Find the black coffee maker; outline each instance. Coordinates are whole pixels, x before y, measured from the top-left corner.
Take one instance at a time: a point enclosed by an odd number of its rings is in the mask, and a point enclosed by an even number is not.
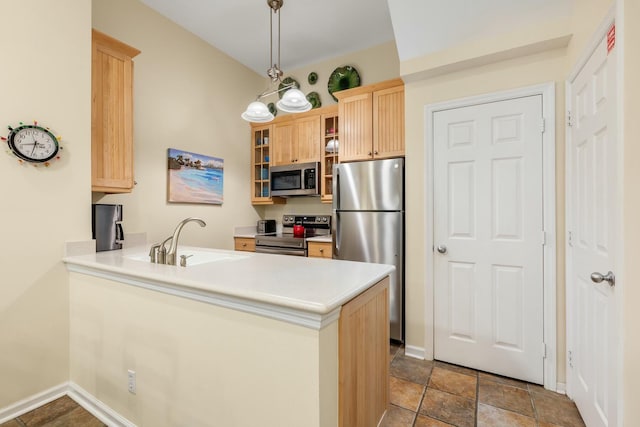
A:
[[[122,205],[104,204],[92,204],[92,236],[96,243],[96,252],[121,249],[124,238],[122,224]]]

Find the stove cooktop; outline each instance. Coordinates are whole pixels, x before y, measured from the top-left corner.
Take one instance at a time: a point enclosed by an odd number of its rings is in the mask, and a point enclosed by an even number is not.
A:
[[[302,215],[284,214],[282,222],[283,229],[281,233],[256,236],[256,246],[304,249],[307,247],[306,238],[326,235],[330,235],[331,223],[331,215]],[[295,237],[293,234],[293,225],[303,225],[305,228],[305,234],[301,237]]]

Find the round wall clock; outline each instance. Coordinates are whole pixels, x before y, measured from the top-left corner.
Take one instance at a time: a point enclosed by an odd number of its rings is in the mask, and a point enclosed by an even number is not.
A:
[[[63,147],[60,147],[58,139],[49,129],[41,126],[40,127],[35,121],[33,125],[26,125],[22,123],[17,127],[8,126],[9,134],[6,138],[1,138],[7,141],[8,146],[11,151],[20,161],[24,161],[36,164],[43,164],[49,167],[49,162],[55,158],[59,158],[59,150]]]

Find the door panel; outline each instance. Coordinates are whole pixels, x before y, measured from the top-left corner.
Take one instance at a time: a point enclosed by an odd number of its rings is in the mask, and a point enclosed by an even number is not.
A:
[[[449,180],[451,187],[449,199],[450,207],[448,211],[450,217],[449,219],[450,229],[449,233],[451,237],[464,238],[475,238],[475,232],[475,166],[474,162],[458,162],[449,164]]]
[[[543,248],[541,238],[543,230],[542,180],[542,97],[538,95],[434,112],[434,241],[438,251],[434,253],[434,291],[435,333],[434,352],[436,359],[537,383],[543,383]]]
[[[593,283],[590,273],[615,271],[615,248],[620,239],[615,216],[619,207],[617,176],[618,151],[616,129],[617,112],[616,99],[616,48],[609,53],[604,38],[570,86],[571,107],[575,112],[575,122],[571,129],[567,163],[567,178],[570,190],[567,201],[568,227],[570,234],[568,253],[567,282],[569,351],[568,392],[575,401],[586,424],[591,427],[617,426],[616,399],[616,351],[618,347],[615,289],[605,282]]]
[[[522,159],[518,158],[510,159],[495,159],[492,163],[492,182],[493,186],[492,193],[493,197],[492,230],[493,239],[518,241],[522,241],[523,216],[522,207],[522,188],[523,184],[522,175]]]

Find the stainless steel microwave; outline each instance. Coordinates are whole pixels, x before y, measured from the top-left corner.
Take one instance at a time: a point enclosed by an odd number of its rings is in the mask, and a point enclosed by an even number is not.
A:
[[[314,196],[319,195],[319,162],[304,163],[275,166],[270,168],[270,187],[272,196],[288,197],[289,196]]]

